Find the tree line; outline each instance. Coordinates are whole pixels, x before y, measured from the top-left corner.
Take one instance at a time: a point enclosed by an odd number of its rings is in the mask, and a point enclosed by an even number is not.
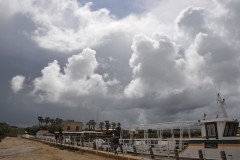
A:
[[[0,122],[0,141],[1,143],[1,139],[2,139],[8,136],[9,137],[15,137],[19,134],[22,134],[24,132],[22,128],[19,128],[15,126],[12,126],[6,123],[2,122]]]
[[[42,126],[44,126],[44,123],[47,127],[50,123],[50,125],[61,125],[63,121],[62,119],[58,118],[52,119],[54,118],[47,117],[43,118],[42,116],[38,116],[37,118],[39,122],[39,127]]]
[[[97,124],[102,132],[105,127],[106,132],[107,131],[111,129],[112,130],[121,130],[121,124],[119,121],[118,123],[114,122],[109,123],[111,122],[108,120],[103,121],[105,122],[101,122],[98,124],[94,121],[96,120],[90,120],[86,123],[87,127],[85,130],[94,131],[97,126]],[[59,131],[59,127],[62,127],[63,120],[59,118],[55,118],[55,119],[49,117],[45,117],[39,116],[37,117],[39,124],[39,128],[41,129],[52,128],[56,128],[57,125],[58,129]]]
[[[34,135],[40,130],[47,130],[51,133],[55,133],[56,131],[58,132],[62,132],[62,126],[63,120],[59,118],[55,118],[54,120],[54,118],[38,116],[37,118],[38,122],[38,126],[34,125],[36,126],[28,127],[26,129],[27,133]]]
[[[26,131],[30,134],[36,134],[37,131],[42,130],[47,130],[51,133],[57,132],[55,131],[62,132],[63,130],[63,125],[62,127],[63,120],[59,118],[55,118],[39,116],[37,118],[38,122],[38,126],[34,126],[26,128]],[[121,127],[121,123],[119,122],[111,122],[108,120],[106,120],[97,124],[95,120],[90,120],[86,123],[86,127],[85,130],[93,131],[97,130],[96,129],[97,126],[101,131],[103,131],[107,134],[120,134]]]
[[[109,120],[105,120],[104,122],[100,122],[98,125],[101,131],[103,131],[104,127],[106,131],[110,130],[110,129],[112,130],[121,129],[121,124],[120,122],[116,123],[117,122],[111,122],[111,124]],[[95,130],[95,128],[97,124],[95,121],[96,120],[91,120],[85,124],[89,127],[87,128],[85,129],[87,130]]]

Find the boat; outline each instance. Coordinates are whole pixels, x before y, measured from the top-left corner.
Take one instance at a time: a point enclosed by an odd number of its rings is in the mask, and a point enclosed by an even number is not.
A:
[[[240,137],[237,136],[237,134],[239,123],[238,119],[233,119],[229,118],[225,108],[225,100],[218,93],[217,98],[217,103],[220,107],[223,114],[222,118],[217,117],[213,119],[206,119],[206,114],[204,114],[204,118],[202,120],[190,121],[181,121],[169,122],[153,124],[137,125],[133,125],[129,130],[130,139],[123,138],[123,131],[119,140],[122,147],[122,151],[125,152],[144,155],[143,154],[154,156],[162,156],[173,157],[183,159],[189,159],[228,160],[239,160],[240,154]],[[201,137],[191,137],[191,131],[195,130],[197,125],[201,132]],[[156,138],[149,138],[148,133],[149,129],[153,130],[157,133]],[[144,138],[135,138],[139,131],[144,131]],[[171,134],[171,136],[166,138],[163,135],[164,130],[168,130]],[[177,131],[178,136],[174,135]]]

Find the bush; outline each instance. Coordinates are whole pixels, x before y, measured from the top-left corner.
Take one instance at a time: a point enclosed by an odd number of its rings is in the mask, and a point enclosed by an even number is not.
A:
[[[6,123],[0,123],[0,140],[8,136],[11,137],[17,137],[18,134],[22,132],[22,129],[15,126],[11,126]]]

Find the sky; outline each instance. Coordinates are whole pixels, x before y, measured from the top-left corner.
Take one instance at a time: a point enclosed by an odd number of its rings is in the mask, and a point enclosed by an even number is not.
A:
[[[98,124],[102,121],[119,122],[123,125],[157,123],[169,121],[188,120],[195,120],[202,119],[205,112],[208,119],[223,116],[216,100],[218,91],[226,100],[226,106],[229,117],[240,119],[239,111],[240,79],[240,0],[184,0],[178,1],[170,0],[52,0],[0,0],[0,117],[0,121],[19,126],[29,126],[38,124],[37,120],[38,116],[67,119],[72,119],[86,123],[93,118]]]

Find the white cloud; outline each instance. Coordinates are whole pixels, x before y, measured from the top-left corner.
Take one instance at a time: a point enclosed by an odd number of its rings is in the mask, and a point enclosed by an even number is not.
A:
[[[86,78],[86,77],[91,75],[94,74],[95,69],[96,69],[98,64],[95,57],[96,52],[90,49],[84,49],[82,53],[78,55],[73,55],[72,57],[68,58],[68,64],[67,62],[65,69],[64,67],[64,72],[68,75],[73,79],[81,79]]]
[[[18,4],[11,14],[12,15],[19,13],[26,15],[29,19],[33,21],[36,27],[32,33],[25,32],[41,47],[52,50],[55,50],[67,53],[81,50],[87,47],[95,47],[100,45],[109,41],[109,35],[118,33],[125,34],[127,38],[131,40],[134,34],[143,33],[150,35],[155,32],[164,31],[171,33],[172,31],[153,14],[149,12],[139,15],[131,14],[121,19],[117,19],[112,15],[110,14],[109,10],[105,9],[92,10],[90,2],[84,5],[82,5],[75,0],[70,1],[66,0],[47,0],[37,1],[33,0],[19,1],[13,0],[10,2],[4,2],[5,5],[16,6],[13,4]]]
[[[176,118],[184,117],[195,118],[199,111],[203,111],[208,107],[215,104],[214,99],[214,85],[221,86],[221,90],[225,95],[234,100],[234,105],[239,101],[237,96],[240,92],[240,85],[239,26],[239,2],[235,1],[219,2],[196,0],[191,8],[189,0],[184,0],[179,3],[173,0],[154,1],[143,13],[129,15],[118,20],[106,9],[93,10],[90,3],[82,6],[75,0],[29,1],[17,2],[22,9],[16,8],[7,16],[20,12],[34,22],[35,26],[34,32],[28,32],[31,37],[40,47],[63,52],[76,52],[87,47],[93,47],[96,51],[89,49],[85,49],[80,53],[69,57],[65,65],[61,66],[56,60],[48,64],[42,71],[42,75],[33,80],[33,95],[43,102],[60,103],[69,106],[92,108],[109,108],[108,116],[115,118],[114,114],[122,118],[117,109],[124,110],[127,120],[143,123],[154,121],[159,121],[159,113],[163,118]],[[137,114],[141,114],[136,121]],[[175,24],[178,28],[174,31]]]
[[[131,97],[135,95],[142,96],[146,93],[153,92],[160,93],[169,90],[169,91],[182,88],[180,86],[184,85],[184,77],[180,68],[177,62],[177,59],[181,59],[177,52],[177,48],[176,46],[169,37],[163,34],[155,33],[151,38],[144,35],[139,35],[134,38],[132,46],[133,52],[132,56],[129,62],[132,69],[134,78],[130,84],[126,87],[125,94]]]
[[[111,25],[112,19],[109,15],[109,11],[105,9],[101,9],[96,11],[91,11],[90,5],[91,3],[81,6],[75,1],[71,1],[71,3],[68,3],[69,1],[62,0],[61,2],[55,1],[49,4],[49,1],[42,1],[33,6],[35,11],[30,13],[34,21],[38,26],[34,33],[33,32],[32,37],[41,47],[49,49],[56,49],[60,51],[67,52],[75,50],[80,50],[86,47],[101,44],[103,39],[109,34],[107,31]],[[49,8],[42,10],[46,3]],[[107,26],[105,24],[111,24]]]
[[[24,85],[25,77],[21,75],[18,75],[14,77],[11,79],[11,87],[14,93],[16,93],[23,89],[24,87]]]
[[[95,51],[90,49],[84,49],[80,54],[74,55],[69,58],[64,68],[64,72],[62,73],[59,65],[56,60],[51,63],[41,71],[43,76],[37,78],[33,81],[34,85],[34,89],[33,94],[40,98],[39,100],[51,102],[56,103],[61,103],[66,104],[72,106],[77,106],[83,103],[88,100],[86,97],[96,98],[100,97],[104,98],[108,91],[107,86],[117,84],[117,83],[112,81],[108,79],[104,80],[102,76],[94,72],[97,66],[97,63],[95,55]]]
[[[143,97],[144,95],[144,87],[141,81],[141,79],[137,78],[139,79],[135,79],[131,81],[129,85],[125,88],[124,93],[127,97],[131,98],[138,97]]]

